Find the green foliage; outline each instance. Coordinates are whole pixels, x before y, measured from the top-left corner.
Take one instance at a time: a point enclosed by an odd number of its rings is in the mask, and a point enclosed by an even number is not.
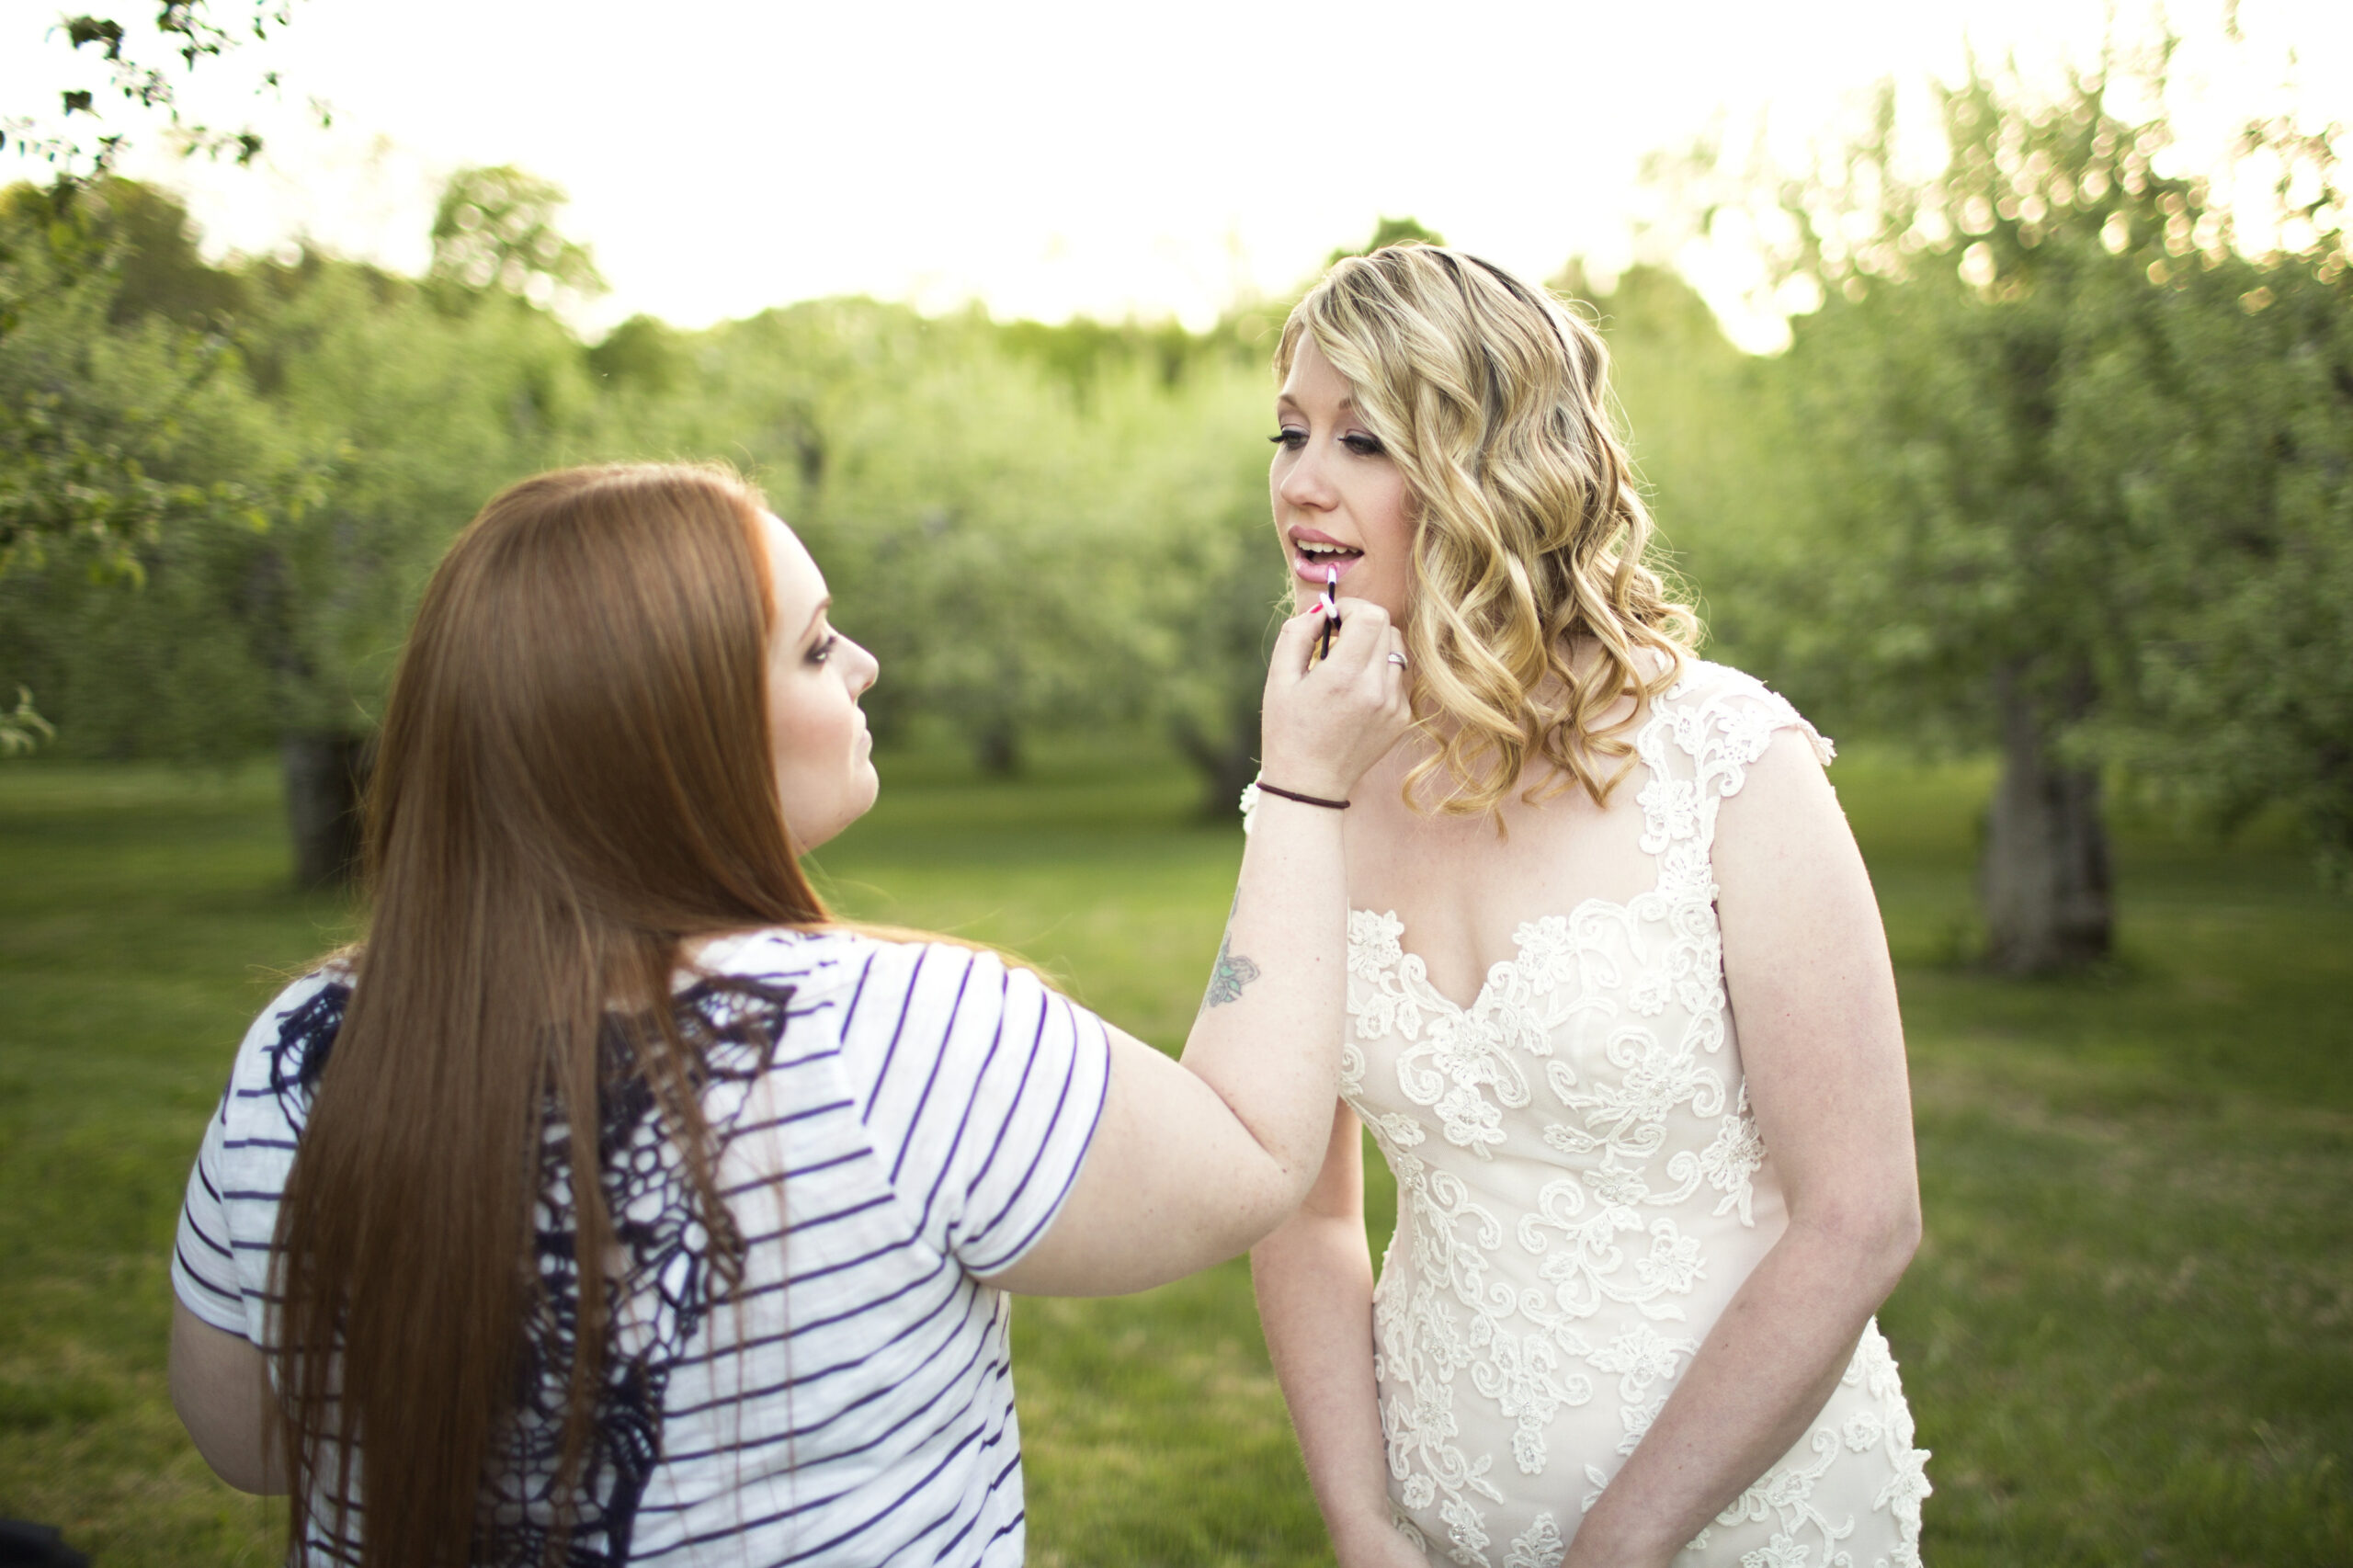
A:
[[[22,431],[13,520],[25,564],[0,585],[0,675],[33,686],[72,755],[224,758],[290,733],[366,733],[421,579],[456,528],[504,483],[541,467],[590,459],[714,458],[758,474],[830,574],[840,624],[875,647],[885,671],[870,705],[883,733],[923,720],[945,724],[1001,769],[1016,768],[1029,735],[1138,717],[1179,726],[1225,796],[1254,746],[1262,635],[1279,591],[1258,465],[1266,372],[1235,330],[993,323],[977,313],[938,320],[865,301],[816,301],[688,334],[641,316],[585,348],[532,299],[594,281],[585,256],[555,232],[555,189],[504,168],[460,175],[441,202],[434,272],[417,283],[324,256],[205,267],[176,204],[138,187],[113,185],[74,209],[73,270],[17,292],[25,325],[0,344],[5,416]],[[136,595],[88,581],[95,562],[147,585]],[[79,411],[54,438],[51,384]],[[175,386],[190,390],[153,416],[142,412]],[[207,426],[180,405],[200,392]]]
[[[886,736],[924,719],[945,726],[1001,770],[1017,768],[1025,737],[1078,725],[1147,716],[1189,726],[1214,747],[1246,752],[1255,744],[1259,637],[1280,587],[1259,469],[1266,372],[1224,339],[1142,327],[999,325],[976,313],[928,320],[904,307],[845,299],[791,306],[693,335],[628,323],[590,354],[608,379],[601,449],[620,455],[722,457],[752,469],[824,565],[836,600],[835,623],[878,653],[883,676],[865,704]],[[1236,689],[1247,694],[1238,736]]]
[[[2128,697],[2100,734],[2110,751],[2199,814],[2229,826],[2273,806],[2299,815],[2340,885],[2353,870],[2353,279],[2289,260],[2263,265],[2231,256],[2174,281],[2149,330],[2115,345],[2086,411],[2103,442],[2136,455],[2120,482],[2142,554],[2136,585],[2168,623],[2140,648]]]
[[[1727,340],[1708,304],[1676,273],[1650,264],[1630,267],[1605,292],[1574,262],[1550,286],[1592,321],[1608,345],[1620,429],[1659,530],[1652,565],[1683,580],[1687,595],[1709,590],[1699,606],[1713,648],[1736,663],[1749,651],[1749,607],[1740,589],[1756,577],[1751,559],[1767,527],[1759,521],[1759,494],[1779,466],[1759,439],[1758,421],[1750,416],[1756,364]]]
[[[1392,218],[1385,215],[1380,218],[1370,239],[1359,248],[1340,247],[1332,252],[1326,262],[1327,267],[1347,256],[1368,255],[1389,244],[1414,242],[1443,246],[1443,237],[1409,216]]]
[[[559,459],[593,403],[577,343],[550,316],[502,293],[454,316],[417,286],[324,257],[220,272],[199,262],[182,210],[156,193],[110,181],[63,205],[19,187],[10,210],[14,324],[0,341],[0,671],[38,691],[68,754],[226,760],[295,731],[365,733],[421,575],[456,529],[499,484]]]
[[[2015,76],[1977,72],[1942,99],[1950,161],[1926,181],[1904,176],[1885,113],[1879,134],[1826,172],[1775,191],[1784,280],[1815,287],[1823,304],[1796,321],[1791,349],[1758,369],[1746,416],[1761,435],[1758,524],[1742,554],[1757,583],[1738,629],[1826,718],[1964,748],[1989,744],[2015,713],[2076,766],[2118,757],[2218,813],[2291,798],[2324,846],[2353,846],[2353,775],[2344,745],[2353,625],[2337,608],[2353,499],[2353,298],[2331,143],[2277,123],[2250,128],[2238,158],[2278,172],[2279,250],[2255,256],[2236,247],[2244,225],[2202,178],[2165,172],[2165,122],[2120,119],[2108,78],[2078,75],[2056,101],[2037,102]],[[2162,98],[2163,59],[2136,85]]]
[[[432,281],[463,292],[502,291],[547,306],[561,293],[579,298],[603,292],[606,286],[586,247],[563,236],[554,222],[567,198],[560,187],[509,165],[462,168],[449,180],[438,201],[431,230],[433,252],[427,277]]]
[[[137,186],[112,182],[67,200],[20,186],[0,193],[0,581],[14,570],[39,569],[60,548],[101,575],[141,576],[140,548],[153,545],[173,525],[225,522],[263,527],[281,477],[267,461],[224,462],[216,444],[240,393],[220,342],[147,317],[143,303],[161,294],[151,267],[130,274],[143,308],[118,317],[125,272],[134,253],[126,231],[177,234]]]
[[[54,727],[35,710],[29,689],[20,686],[17,691],[17,701],[13,710],[0,716],[0,757],[21,756],[35,750],[43,742],[54,737]]]
[[[642,313],[623,321],[586,352],[589,372],[616,392],[631,388],[658,396],[673,390],[688,369],[682,362],[681,334],[657,319]]]

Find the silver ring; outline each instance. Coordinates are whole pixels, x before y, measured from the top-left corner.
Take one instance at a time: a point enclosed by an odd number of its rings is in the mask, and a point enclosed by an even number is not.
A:
[[[1401,653],[1392,651],[1387,655],[1388,661],[1401,668],[1407,667],[1408,662],[1405,656]]]

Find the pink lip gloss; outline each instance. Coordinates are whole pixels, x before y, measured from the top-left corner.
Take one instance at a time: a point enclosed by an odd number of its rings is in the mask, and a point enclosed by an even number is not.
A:
[[[1336,589],[1338,574],[1336,568],[1327,566],[1326,579],[1321,601],[1324,620],[1320,636],[1317,656],[1319,660],[1328,656],[1334,633],[1338,623]]]

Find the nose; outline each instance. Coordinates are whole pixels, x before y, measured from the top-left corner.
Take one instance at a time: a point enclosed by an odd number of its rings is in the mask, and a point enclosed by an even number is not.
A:
[[[879,661],[863,645],[844,638],[849,656],[846,662],[849,667],[847,678],[850,691],[854,698],[861,695],[879,680]]]
[[[1311,439],[1294,457],[1277,485],[1277,493],[1286,504],[1299,508],[1320,511],[1327,510],[1336,504],[1336,495],[1330,483],[1324,456],[1319,449],[1320,443]]]

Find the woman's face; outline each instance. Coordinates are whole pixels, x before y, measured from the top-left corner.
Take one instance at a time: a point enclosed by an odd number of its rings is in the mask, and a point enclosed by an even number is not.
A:
[[[779,518],[763,514],[762,525],[776,613],[769,650],[768,691],[771,745],[782,812],[798,849],[812,849],[830,839],[873,805],[880,783],[870,759],[872,740],[858,699],[876,680],[880,666],[869,652],[834,631],[827,620],[831,600],[822,574],[803,545]]]
[[[1404,476],[1354,409],[1354,390],[1321,352],[1311,336],[1303,335],[1277,401],[1279,432],[1269,481],[1274,522],[1290,568],[1296,609],[1303,610],[1322,594],[1328,574],[1337,571],[1342,592],[1381,606],[1400,626],[1405,621],[1411,579],[1412,508]]]

